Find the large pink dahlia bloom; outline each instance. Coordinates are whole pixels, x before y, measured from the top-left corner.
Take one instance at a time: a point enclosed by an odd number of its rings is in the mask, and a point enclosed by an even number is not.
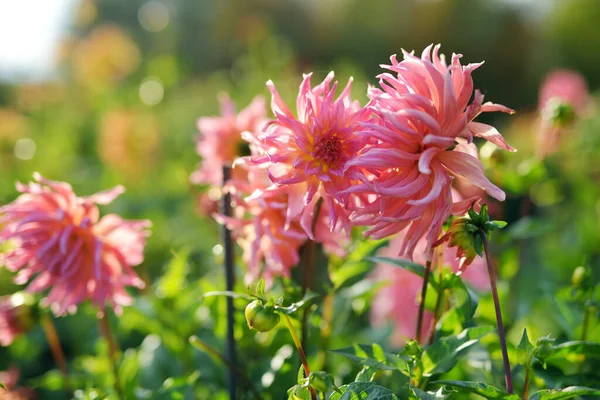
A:
[[[231,165],[236,158],[249,155],[248,143],[242,139],[242,131],[259,132],[266,121],[266,107],[264,98],[260,96],[255,97],[247,107],[237,113],[233,103],[227,94],[221,94],[219,100],[221,107],[221,116],[215,117],[203,117],[198,120],[198,128],[200,132],[197,139],[197,152],[202,158],[201,167],[190,176],[192,183],[207,184],[220,188],[222,184],[222,166]],[[244,173],[241,169],[234,173]]]
[[[379,118],[373,123],[364,124],[365,129],[357,135],[376,139],[375,143],[367,145],[357,157],[347,163],[346,168],[361,167],[363,172],[362,183],[349,188],[345,193],[369,193],[377,196],[374,200],[363,204],[354,210],[353,219],[356,224],[372,226],[365,233],[375,238],[387,237],[401,231],[406,231],[405,239],[400,247],[400,254],[411,258],[420,239],[426,237],[428,244],[425,249],[427,253],[440,235],[443,223],[453,211],[464,210],[464,204],[452,204],[451,183],[453,176],[460,176],[486,191],[494,198],[504,200],[505,194],[485,177],[481,164],[466,145],[475,137],[481,137],[507,150],[514,151],[493,126],[472,121],[482,112],[499,111],[513,113],[511,109],[504,106],[483,101],[484,96],[478,91],[473,92],[473,82],[471,73],[482,64],[460,65],[461,55],[453,54],[450,65],[446,64],[444,56],[438,54],[439,45],[432,50],[432,46],[427,47],[420,58],[404,51],[404,60],[398,62],[395,56],[390,57],[392,64],[384,67],[390,71],[379,75],[381,89],[370,88],[371,109]]]
[[[423,279],[419,276],[402,268],[382,264],[378,264],[374,274],[374,278],[387,284],[378,291],[373,301],[371,312],[371,320],[374,326],[379,326],[391,321],[394,327],[392,336],[390,339],[394,345],[401,345],[408,339],[415,337],[419,306],[419,300]],[[478,258],[473,263],[469,269],[461,273],[462,278],[474,288],[481,291],[489,291],[489,284],[486,266],[482,259]],[[456,248],[444,247],[441,259],[444,266],[448,266],[455,272],[460,272],[460,266],[456,256]],[[390,241],[389,246],[379,251],[380,256],[394,257],[406,238],[401,234],[393,237]],[[433,315],[426,309],[421,337],[426,339],[432,327]],[[423,254],[427,245],[426,240],[422,239],[417,244],[417,254]],[[424,265],[426,261],[424,257],[417,255],[413,261]],[[437,256],[433,263],[433,267],[438,268]]]
[[[253,162],[267,168],[271,179],[277,186],[289,186],[289,199],[286,216],[288,226],[299,215],[302,227],[310,238],[314,239],[311,228],[314,210],[319,199],[323,199],[329,214],[331,231],[342,228],[349,232],[350,227],[347,212],[342,205],[347,200],[347,196],[341,195],[341,191],[348,188],[356,177],[356,171],[346,168],[347,162],[355,157],[366,142],[366,138],[357,136],[356,132],[362,129],[359,123],[368,121],[371,111],[350,98],[351,79],[338,98],[334,98],[338,82],[333,82],[334,74],[330,73],[321,84],[311,88],[311,74],[305,75],[300,87],[296,105],[297,117],[293,114],[284,102],[270,80],[267,85],[272,95],[271,107],[277,119],[270,122],[265,132],[257,137],[262,153],[252,158]]]
[[[289,277],[291,269],[299,263],[300,259],[299,251],[301,246],[308,241],[308,236],[300,224],[300,216],[287,221],[287,213],[290,188],[285,186],[269,188],[272,184],[265,170],[248,163],[242,163],[235,168],[243,168],[247,171],[246,179],[231,179],[225,188],[232,196],[234,205],[233,216],[215,215],[216,219],[231,229],[237,244],[242,248],[243,258],[248,268],[245,279],[248,284],[262,277],[269,283],[273,278],[282,276]],[[324,204],[315,225],[316,241],[322,244],[325,251],[331,254],[344,255],[345,238],[339,233],[329,233],[327,204]]]
[[[55,314],[59,315],[73,311],[79,303],[88,299],[101,309],[107,304],[119,311],[121,306],[130,304],[131,299],[125,290],[125,286],[144,287],[144,283],[131,268],[143,262],[143,252],[150,222],[146,220],[140,221],[128,221],[112,213],[100,218],[97,204],[108,204],[125,190],[122,186],[87,197],[78,197],[68,183],[48,180],[36,173],[34,177],[35,181],[26,185],[18,183],[17,188],[22,194],[13,202],[0,208],[0,241],[14,241],[14,249],[3,255],[1,260],[9,270],[18,272],[15,278],[16,284],[25,284],[33,278],[26,289],[31,292],[38,292],[50,289],[49,294],[42,304],[49,305]]]

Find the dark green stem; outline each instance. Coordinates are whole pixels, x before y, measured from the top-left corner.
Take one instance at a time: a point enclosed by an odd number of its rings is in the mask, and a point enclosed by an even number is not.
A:
[[[117,363],[117,359],[118,347],[111,330],[109,321],[108,320],[107,309],[105,308],[102,312],[99,318],[99,324],[101,332],[108,344],[109,356],[111,364],[112,371],[114,379],[115,390],[117,394],[117,397],[121,400],[125,399],[122,387],[120,382],[118,368]]]
[[[424,313],[428,284],[431,271],[431,261],[427,261],[426,263],[421,294],[421,298],[419,307],[417,324],[416,333],[416,341],[421,343],[421,335]]]

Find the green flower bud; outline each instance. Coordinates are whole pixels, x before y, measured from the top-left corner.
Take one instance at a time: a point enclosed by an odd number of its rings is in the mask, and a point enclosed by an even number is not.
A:
[[[410,356],[417,356],[422,353],[422,349],[418,342],[414,340],[409,340],[405,345],[404,349],[402,353],[403,354]]]
[[[543,360],[551,356],[555,351],[553,344],[555,340],[549,336],[544,336],[546,337],[539,338],[536,343],[536,348],[534,351],[534,356],[541,360]]]
[[[245,312],[245,316],[249,328],[254,329],[260,332],[268,332],[276,327],[280,320],[280,316],[272,306],[266,306],[261,300],[256,300],[247,305]]]
[[[578,266],[574,271],[572,277],[572,286],[579,288],[587,288],[591,280],[591,273],[590,269],[583,266]]]

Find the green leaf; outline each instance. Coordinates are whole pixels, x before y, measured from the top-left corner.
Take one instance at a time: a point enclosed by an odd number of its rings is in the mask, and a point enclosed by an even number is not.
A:
[[[487,384],[479,382],[460,381],[450,380],[442,380],[431,383],[436,384],[441,384],[452,388],[458,392],[476,394],[487,399],[500,400],[518,400],[520,397],[514,394],[510,394],[502,390]]]
[[[189,269],[187,260],[190,252],[189,250],[182,250],[178,253],[172,250],[173,257],[167,265],[165,274],[157,281],[156,292],[159,297],[163,297],[170,298],[178,296],[187,283],[186,277],[188,273]]]
[[[492,221],[490,222],[496,226],[496,227],[501,229],[507,226],[508,223],[505,221],[497,220]]]
[[[368,256],[374,255],[381,248],[387,245],[389,241],[388,239],[359,241],[351,253],[344,258],[344,262],[337,268],[331,271],[331,278],[337,291],[338,290],[353,285],[364,278],[373,268],[372,263],[367,260]]]
[[[465,325],[473,318],[478,306],[478,295],[470,289],[458,275],[454,274],[444,277],[444,286],[451,289],[450,294],[450,310],[443,314],[436,326],[436,330],[445,334],[456,334],[460,333]]]
[[[259,297],[264,298],[265,296],[265,282],[263,278],[260,278],[260,279],[257,283],[255,291],[255,295]]]
[[[425,270],[424,266],[412,262],[404,259],[376,256],[368,257],[366,259],[372,262],[396,266],[406,269],[422,277],[424,277]]]
[[[411,387],[411,390],[416,398],[423,400],[441,400],[445,399],[450,395],[448,394],[444,394],[443,392],[443,388],[441,388],[436,392],[426,392],[415,387]]]
[[[449,371],[457,362],[460,355],[478,342],[481,337],[494,330],[494,327],[476,327],[466,329],[457,335],[443,337],[426,349],[422,355],[423,372],[423,376],[428,377],[432,375]]]
[[[475,234],[473,237],[473,245],[476,252],[480,257],[483,257],[483,243],[482,238],[480,234]]]
[[[384,352],[380,345],[376,344],[368,345],[362,345],[356,344],[353,346],[335,350],[330,350],[331,353],[338,354],[343,356],[359,364],[360,365],[375,368],[381,370],[399,370],[405,365],[404,360],[396,355]]]
[[[518,362],[523,365],[527,368],[530,368],[535,347],[530,343],[527,333],[527,329],[524,329],[522,337],[520,342],[518,346]]]
[[[299,310],[304,308],[309,307],[315,303],[315,301],[321,297],[319,294],[311,292],[307,292],[301,301],[293,303],[289,306],[285,307],[279,305],[275,305],[276,310],[285,314],[290,315]]]
[[[6,387],[1,381],[0,383],[0,388],[5,389],[6,389]]]
[[[528,400],[554,400],[565,399],[582,396],[600,396],[600,390],[586,387],[576,386],[573,386],[562,389],[554,390],[542,390],[535,393]]]
[[[390,390],[371,382],[356,382],[342,386],[330,396],[330,400],[399,400],[397,396]]]
[[[600,342],[584,341],[570,341],[554,346],[553,347],[553,354],[548,358],[551,360],[559,357],[570,358],[576,357],[580,355],[584,355],[590,358],[600,358]]]

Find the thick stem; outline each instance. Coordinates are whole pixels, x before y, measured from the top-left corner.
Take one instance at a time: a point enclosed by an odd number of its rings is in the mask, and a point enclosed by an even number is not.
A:
[[[216,358],[220,361],[225,365],[238,376],[242,379],[257,400],[262,400],[261,396],[252,382],[243,371],[230,360],[222,354],[213,348],[207,343],[201,340],[198,336],[192,336],[189,341],[196,347]]]
[[[501,345],[505,375],[506,388],[508,393],[513,393],[513,389],[510,364],[508,356],[505,334],[502,317],[496,282],[497,282],[496,270],[490,259],[489,246],[486,233],[481,230],[479,233],[482,239],[485,255],[485,257],[488,268],[491,289],[494,302],[496,316],[498,328],[498,332]]]
[[[114,381],[115,389],[117,396],[120,400],[124,400],[125,399],[122,387],[120,382],[118,369],[117,362],[117,354],[119,351],[118,346],[115,340],[111,330],[109,320],[108,321],[107,309],[104,309],[99,316],[99,327],[101,332],[108,344],[109,355]]]
[[[224,223],[222,229],[222,238],[224,249],[224,263],[226,286],[226,291],[233,291],[235,282],[234,271],[234,245],[230,231]],[[227,296],[226,300],[227,314],[227,357],[234,365],[236,362],[236,344],[234,334],[234,311],[233,298]],[[222,214],[227,217],[232,216],[231,199],[231,194],[227,192],[223,195],[222,202]],[[237,385],[235,372],[230,369],[228,385],[230,400],[236,399],[236,389]],[[223,166],[222,172],[223,178],[223,187],[231,176],[231,168],[228,166]]]
[[[423,280],[423,284],[421,292],[421,298],[419,307],[417,324],[416,333],[416,341],[421,343],[422,326],[423,322],[425,305],[427,291],[430,273],[431,273],[431,261],[427,261],[426,263],[424,275]]]
[[[306,243],[305,252],[306,250],[302,274],[303,272],[302,293],[304,296],[308,290],[312,290],[314,286],[314,282],[316,267],[316,248],[317,244],[316,241],[310,240]],[[308,318],[311,311],[307,308],[303,311],[301,329],[301,341],[303,348],[306,348],[308,336]],[[316,203],[311,228],[313,235],[316,239],[315,229],[323,202],[323,198],[319,198]]]
[[[523,395],[522,399],[525,400],[529,399],[528,398],[529,385],[530,377],[530,371],[531,367],[529,365],[526,369],[524,387],[523,391]]]
[[[306,378],[310,377],[310,370],[307,359],[300,340],[297,335],[291,320],[287,314],[282,314],[286,323],[288,329],[292,337],[294,343],[297,350],[302,363]],[[316,393],[312,387],[309,387],[311,393],[311,397],[316,400]]]
[[[52,354],[56,364],[60,370],[64,378],[65,384],[65,389],[69,392],[71,391],[71,387],[66,360],[55,326],[50,316],[43,312],[41,318],[41,323]]]

